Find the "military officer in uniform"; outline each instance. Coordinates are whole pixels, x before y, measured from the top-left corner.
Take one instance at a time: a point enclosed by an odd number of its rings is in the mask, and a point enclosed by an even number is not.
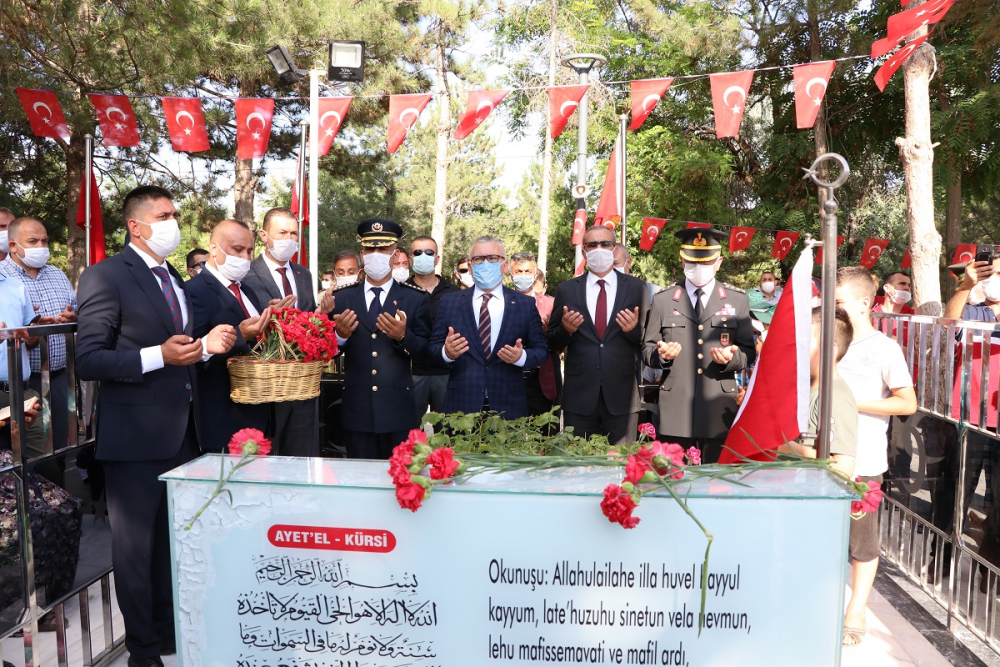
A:
[[[658,434],[662,440],[701,448],[703,462],[716,462],[738,408],[734,398],[738,388],[736,374],[752,365],[756,357],[748,298],[744,291],[716,281],[715,275],[722,263],[721,242],[729,236],[713,227],[678,230],[675,235],[681,240],[680,256],[683,262],[685,278],[655,295],[647,323],[643,346],[643,359],[648,366],[663,369],[658,401],[660,418]]]
[[[343,352],[345,385],[342,403],[342,435],[349,458],[387,459],[393,448],[406,438],[410,430],[419,426],[416,415],[411,372],[411,359],[425,357],[430,327],[427,293],[422,288],[392,280],[391,262],[403,233],[401,226],[390,220],[376,218],[362,221],[357,227],[358,239],[361,244],[364,280],[336,291],[333,314],[339,343]]]

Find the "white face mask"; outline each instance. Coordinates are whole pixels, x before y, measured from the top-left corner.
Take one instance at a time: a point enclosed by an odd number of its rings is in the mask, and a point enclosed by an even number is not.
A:
[[[322,281],[321,282],[321,286],[324,291],[329,289],[332,283],[328,280],[324,280]]]
[[[150,251],[161,257],[165,257],[169,255],[176,249],[180,242],[180,232],[178,223],[176,219],[171,219],[152,223],[147,223],[143,221],[136,221],[150,227],[152,234],[149,239],[144,239],[146,244]]]
[[[467,288],[472,288],[475,283],[474,278],[471,271],[466,271],[468,272],[459,275],[460,282]]]
[[[337,287],[343,287],[354,284],[358,281],[358,274],[343,276],[336,276],[336,283]]]
[[[761,288],[763,292],[769,294],[774,292],[775,288],[775,282],[771,281],[767,281],[762,283],[761,284]]]
[[[240,282],[246,276],[250,269],[251,265],[250,260],[234,256],[229,255],[219,247],[218,250],[225,259],[225,263],[219,263],[217,259],[217,267],[220,274],[228,280],[235,282]]]
[[[279,240],[273,240],[273,247],[268,250],[275,261],[281,263],[288,262],[298,250],[298,241],[291,239],[283,239]]]
[[[48,247],[26,248],[22,247],[24,254],[22,260],[27,267],[39,269],[47,264],[50,254]]]
[[[517,291],[524,293],[528,293],[533,287],[535,278],[534,275],[527,275],[523,274],[513,276],[513,283]]]
[[[8,230],[4,230],[0,231],[0,252],[5,254],[9,252]]]
[[[1000,279],[996,276],[994,276],[982,282],[983,288],[983,293],[986,300],[992,302],[1000,302]]]
[[[894,302],[901,305],[907,303],[912,297],[911,292],[903,290],[895,290],[895,295],[891,298]]]
[[[409,277],[409,269],[406,267],[399,267],[392,270],[392,275],[394,280],[401,283],[406,281]]]
[[[604,273],[613,267],[614,261],[613,251],[608,249],[599,248],[587,252],[586,256],[588,267],[593,271],[597,273]]]
[[[390,263],[391,255],[375,251],[363,256],[365,274],[377,282],[383,279],[391,272]]]
[[[684,273],[686,278],[689,282],[697,287],[703,287],[709,283],[714,278],[715,272],[715,264],[704,264],[684,262]]]

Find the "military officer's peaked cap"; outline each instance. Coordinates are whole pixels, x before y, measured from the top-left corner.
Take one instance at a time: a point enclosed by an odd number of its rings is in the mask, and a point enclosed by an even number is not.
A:
[[[398,224],[388,219],[372,218],[361,221],[357,227],[357,238],[363,247],[385,247],[398,242],[403,235],[403,228]]]
[[[722,248],[721,242],[728,238],[728,234],[712,227],[697,227],[688,229],[683,229],[675,232],[675,236],[681,240],[680,256],[682,260],[694,263],[705,263],[712,262],[720,257]]]

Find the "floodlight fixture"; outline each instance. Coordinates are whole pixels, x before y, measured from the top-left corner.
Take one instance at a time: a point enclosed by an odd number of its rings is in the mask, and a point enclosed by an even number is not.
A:
[[[361,82],[364,77],[365,41],[335,40],[329,43],[329,55],[328,78],[331,80],[347,82]]]
[[[297,69],[293,60],[287,49],[281,45],[277,45],[272,47],[265,52],[268,58],[271,62],[278,76],[281,83],[285,85],[292,85],[298,82],[306,73],[306,71]]]

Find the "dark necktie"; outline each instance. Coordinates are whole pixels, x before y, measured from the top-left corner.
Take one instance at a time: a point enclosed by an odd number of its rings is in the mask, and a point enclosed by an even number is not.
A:
[[[606,281],[600,278],[597,282],[600,289],[597,299],[595,311],[595,325],[597,332],[599,338],[603,339],[606,331],[608,317],[607,312],[607,304]]]
[[[244,314],[248,318],[252,317],[251,316],[243,300],[239,285],[237,282],[232,282],[229,286],[229,290],[233,293],[241,308]]]
[[[160,267],[153,267],[151,270],[159,279],[161,283],[161,289],[169,308],[175,327],[175,333],[182,334],[184,330],[183,319],[177,296],[175,292],[167,269]]]
[[[284,294],[282,295],[285,297],[294,294],[291,284],[288,278],[286,273],[288,268],[285,267],[281,267],[276,269],[281,275]]]
[[[380,295],[382,291],[382,287],[372,287],[371,291],[374,296],[369,307],[369,311],[368,311],[371,324],[373,328],[377,327],[377,319],[381,311]]]
[[[704,306],[702,300],[702,296],[704,295],[704,291],[700,288],[697,288],[694,293],[695,293],[695,312],[696,320],[700,322],[703,316]]]
[[[492,295],[489,293],[484,293],[479,318],[479,325],[478,330],[484,356],[489,359],[491,351],[491,320],[488,308],[488,302]]]

